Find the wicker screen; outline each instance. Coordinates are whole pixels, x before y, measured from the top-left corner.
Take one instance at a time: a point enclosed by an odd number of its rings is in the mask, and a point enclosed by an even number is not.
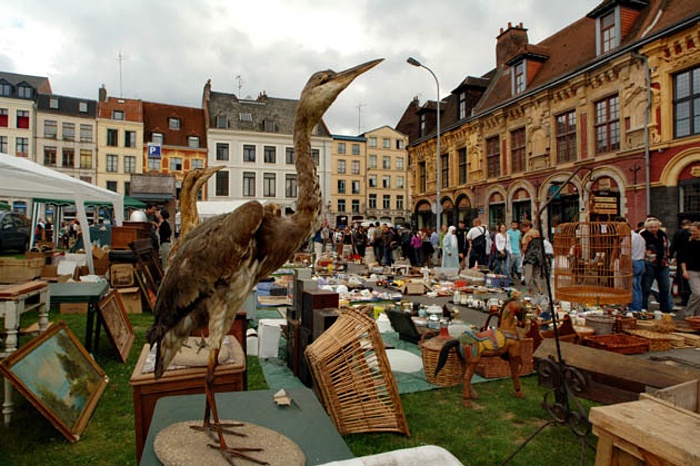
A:
[[[593,305],[616,304],[626,304],[632,301],[632,288],[631,230],[625,222],[580,222],[559,224],[554,240],[554,289],[557,299],[578,303]]]
[[[305,353],[315,380],[323,405],[341,434],[371,432],[397,432],[410,435],[409,429],[398,392],[398,388],[392,373],[381,336],[374,320],[368,316],[357,311],[349,309],[343,311],[336,322],[307,347]]]

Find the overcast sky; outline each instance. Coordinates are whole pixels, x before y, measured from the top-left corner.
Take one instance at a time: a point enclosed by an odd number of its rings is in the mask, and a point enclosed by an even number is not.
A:
[[[495,67],[495,38],[508,22],[524,24],[532,44],[540,41],[590,12],[603,0],[225,0],[23,0],[4,3],[0,17],[0,70],[49,77],[54,94],[97,99],[98,89],[104,83],[110,96],[120,95],[120,52],[122,96],[155,102],[200,107],[203,86],[210,77],[213,90],[254,98],[263,90],[271,97],[296,98],[309,76],[317,70],[330,68],[338,71],[375,58],[385,58],[385,62],[359,78],[339,98],[324,118],[333,134],[355,135],[384,125],[395,126],[412,97],[435,100],[436,84],[428,72],[408,65],[405,58],[413,56],[435,71],[443,98],[468,75],[479,76]]]

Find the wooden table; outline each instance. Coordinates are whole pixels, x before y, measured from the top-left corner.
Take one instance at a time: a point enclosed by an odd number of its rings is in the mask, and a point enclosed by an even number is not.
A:
[[[133,392],[137,459],[140,460],[157,401],[161,398],[167,396],[195,394],[204,393],[205,378],[208,367],[192,367],[166,371],[162,377],[156,380],[153,373],[143,373],[143,369],[151,347],[145,343],[131,377],[130,382]],[[244,351],[236,339],[232,338],[233,357],[234,363],[218,365],[215,372],[215,377],[214,392],[240,391],[244,390],[244,376],[246,372],[246,359]],[[201,414],[203,414],[204,403],[202,407]]]
[[[0,351],[0,359],[7,357],[18,349],[18,333],[21,315],[34,309],[39,309],[39,328],[41,332],[45,331],[48,325],[49,299],[50,290],[47,281],[31,281],[23,283],[10,285],[0,285],[0,317],[4,318],[5,343],[4,350]],[[12,396],[12,387],[8,379],[4,379],[4,401],[2,407],[2,412],[5,426],[9,426],[13,409]]]
[[[638,401],[592,408],[589,417],[593,427],[593,431],[599,438],[596,457],[596,466],[623,465],[627,466],[656,465],[674,465],[683,466],[700,464],[700,444],[697,440],[697,433],[700,429],[700,418],[697,414],[677,408],[672,405],[648,399]]]
[[[302,449],[306,457],[306,464],[310,466],[351,458],[352,454],[311,389],[286,389],[293,401],[291,406],[277,406],[273,401],[274,390],[263,390],[222,393],[217,395],[217,402],[221,419],[234,419],[238,421],[253,423],[276,431],[288,437]],[[153,448],[153,443],[159,431],[175,423],[190,420],[201,423],[205,404],[205,395],[189,395],[162,398],[157,402],[151,425],[140,462],[141,466],[160,465]]]
[[[52,283],[49,285],[50,291],[50,298],[51,305],[63,303],[88,303],[87,321],[85,339],[85,347],[88,352],[96,352],[99,342],[99,336],[101,324],[101,319],[99,315],[99,303],[107,294],[109,290],[109,283],[101,279],[99,282],[91,283],[79,282],[81,283]],[[93,341],[93,332],[94,334],[94,344]]]

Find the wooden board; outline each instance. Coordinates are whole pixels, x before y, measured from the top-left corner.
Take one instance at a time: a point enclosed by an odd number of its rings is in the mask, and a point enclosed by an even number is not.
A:
[[[608,404],[634,400],[649,388],[664,388],[679,384],[686,381],[700,378],[700,370],[686,367],[673,366],[636,357],[623,355],[569,343],[561,342],[562,357],[567,364],[580,370],[586,375],[587,386],[579,396],[603,403]],[[545,339],[534,354],[535,359],[546,359],[550,357],[556,357],[556,348],[554,339]],[[551,381],[538,374],[540,385],[548,386]]]
[[[14,298],[23,294],[28,293],[35,290],[40,289],[48,285],[47,281],[38,280],[8,285],[0,285],[0,298]]]

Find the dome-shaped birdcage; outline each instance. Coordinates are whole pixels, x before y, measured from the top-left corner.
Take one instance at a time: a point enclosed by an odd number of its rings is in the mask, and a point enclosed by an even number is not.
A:
[[[632,294],[631,230],[627,224],[622,222],[604,221],[600,222],[580,222],[558,224],[554,238],[554,288],[557,299],[589,305],[624,304],[631,302]]]

